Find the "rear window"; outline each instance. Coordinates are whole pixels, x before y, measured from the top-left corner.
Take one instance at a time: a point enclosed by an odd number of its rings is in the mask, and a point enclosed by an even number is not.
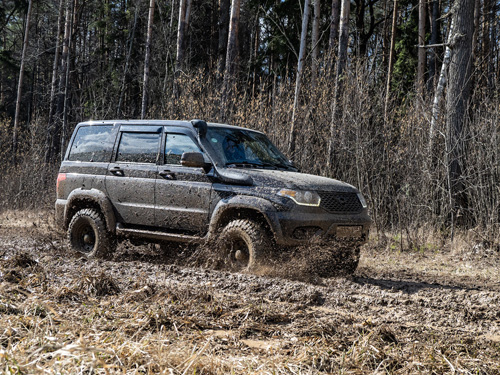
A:
[[[114,138],[112,134],[113,125],[99,125],[97,126],[83,126],[79,128],[72,144],[68,158],[69,161],[100,162],[109,162],[111,157],[114,143]]]

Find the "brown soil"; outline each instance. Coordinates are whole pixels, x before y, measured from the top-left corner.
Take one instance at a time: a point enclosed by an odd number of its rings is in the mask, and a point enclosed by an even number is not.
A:
[[[172,264],[172,254],[161,254],[156,246],[135,247],[126,242],[121,244],[112,260],[88,260],[68,250],[58,232],[46,221],[46,215],[4,213],[0,218],[0,368],[7,373],[29,374],[40,373],[200,374],[297,373],[305,374],[328,373],[370,374],[375,373],[449,373],[500,374],[500,297],[499,254],[495,252],[449,249],[402,252],[367,245],[362,251],[360,266],[354,276],[333,278],[303,277],[308,282],[286,279],[286,262],[280,267],[279,278],[270,269],[264,272],[267,276],[234,273],[184,266],[194,250],[188,249]]]

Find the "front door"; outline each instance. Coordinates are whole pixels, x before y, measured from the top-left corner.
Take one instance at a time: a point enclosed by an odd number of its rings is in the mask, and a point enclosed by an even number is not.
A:
[[[109,197],[118,214],[118,221],[126,224],[130,224],[150,226],[154,226],[155,198],[155,182],[158,171],[157,163],[160,152],[161,131],[162,127],[156,126],[136,126],[122,125],[113,162],[109,164],[106,180],[106,188]]]
[[[197,232],[203,234],[208,230],[210,197],[212,186],[211,180],[201,168],[183,167],[180,162],[181,157],[184,152],[202,152],[196,141],[187,130],[179,128],[171,130],[167,127],[163,160],[159,167],[156,183],[156,226],[181,231]]]

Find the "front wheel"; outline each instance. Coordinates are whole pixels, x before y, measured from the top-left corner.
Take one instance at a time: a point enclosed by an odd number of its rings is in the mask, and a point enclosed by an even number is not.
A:
[[[218,242],[225,268],[237,271],[250,271],[254,270],[259,266],[264,265],[271,247],[271,242],[269,234],[259,223],[246,219],[238,219],[230,222],[222,231]]]
[[[87,208],[78,211],[72,218],[68,227],[68,240],[72,249],[83,254],[89,258],[106,257],[112,253],[116,246],[116,240],[107,230],[104,219],[98,210],[91,208]]]

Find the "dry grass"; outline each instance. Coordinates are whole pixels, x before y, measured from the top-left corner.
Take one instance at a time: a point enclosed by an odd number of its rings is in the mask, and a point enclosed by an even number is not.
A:
[[[351,374],[446,374],[500,374],[500,333],[498,307],[500,303],[500,281],[493,269],[499,265],[498,254],[484,263],[480,256],[461,248],[408,250],[392,249],[390,243],[384,248],[370,245],[363,252],[358,273],[354,278],[317,279],[317,284],[251,275],[237,274],[162,264],[161,258],[144,260],[140,253],[150,249],[135,248],[136,256],[120,260],[119,253],[114,261],[89,261],[65,252],[48,229],[26,230],[9,216],[9,220],[0,220],[0,337],[0,367],[2,373],[13,374],[302,374],[336,373]]]

